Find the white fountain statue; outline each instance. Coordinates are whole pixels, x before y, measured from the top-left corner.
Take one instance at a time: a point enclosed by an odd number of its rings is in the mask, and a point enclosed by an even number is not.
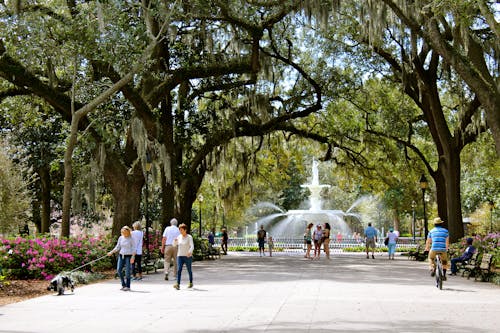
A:
[[[308,188],[310,192],[309,200],[310,208],[306,210],[290,210],[286,212],[275,205],[269,203],[258,205],[257,210],[263,207],[277,211],[261,218],[253,223],[254,233],[256,233],[260,225],[264,225],[265,229],[275,238],[301,238],[308,223],[321,224],[328,222],[331,227],[331,234],[333,235],[340,231],[344,235],[350,233],[350,229],[346,223],[343,217],[350,216],[360,219],[359,214],[348,212],[344,212],[341,210],[326,210],[322,209],[321,191],[325,188],[329,188],[330,185],[319,184],[318,161],[313,160],[312,167],[312,179],[311,184],[307,184],[301,185],[301,187]]]
[[[300,186],[309,189],[310,193],[309,199],[310,203],[310,211],[321,211],[321,197],[320,195],[323,188],[329,188],[331,185],[320,185],[319,182],[318,161],[313,160],[312,167],[312,180],[311,184],[305,184]]]

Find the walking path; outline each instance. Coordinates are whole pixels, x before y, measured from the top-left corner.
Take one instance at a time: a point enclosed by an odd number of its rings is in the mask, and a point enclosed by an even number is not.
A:
[[[261,257],[253,253],[231,253],[219,260],[194,262],[194,289],[187,289],[187,272],[183,272],[181,290],[172,289],[173,281],[165,281],[163,271],[148,275],[141,281],[133,281],[131,292],[120,291],[120,284],[118,280],[77,287],[73,295],[70,291],[63,296],[49,295],[0,307],[0,332],[94,333],[135,332],[331,332],[498,332],[500,325],[500,288],[490,283],[475,282],[461,277],[449,277],[442,290],[437,289],[427,271],[427,263],[407,260],[404,256],[392,261],[378,254],[374,260],[359,254],[336,255],[330,260],[323,259],[312,261],[297,255],[275,253],[273,257]]]

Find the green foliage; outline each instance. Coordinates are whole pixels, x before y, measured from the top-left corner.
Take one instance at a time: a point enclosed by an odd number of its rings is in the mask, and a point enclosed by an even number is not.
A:
[[[305,183],[305,177],[301,175],[300,171],[296,164],[295,160],[291,160],[285,170],[285,173],[287,182],[287,186],[284,187],[280,196],[281,207],[286,210],[294,209],[298,209],[302,203],[307,199],[306,191],[300,186]],[[284,169],[283,168],[279,166],[280,169]]]
[[[29,207],[29,197],[27,192],[26,183],[22,178],[18,170],[5,153],[5,149],[9,147],[3,140],[0,140],[0,227],[0,234],[16,234],[21,226],[27,223],[29,217],[27,214]]]

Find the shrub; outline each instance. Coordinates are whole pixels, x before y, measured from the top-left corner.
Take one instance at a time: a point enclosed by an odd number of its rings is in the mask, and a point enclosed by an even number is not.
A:
[[[105,255],[114,245],[109,238],[97,239],[99,238],[77,238],[59,239],[50,237],[34,238],[28,238],[16,237],[14,238],[0,238],[0,266],[3,270],[3,274],[10,278],[27,279],[44,279],[49,280],[54,276],[63,271],[70,271],[90,262]],[[111,267],[111,259],[104,259],[96,262],[92,264],[92,269],[99,270]],[[90,270],[90,265],[85,268]]]

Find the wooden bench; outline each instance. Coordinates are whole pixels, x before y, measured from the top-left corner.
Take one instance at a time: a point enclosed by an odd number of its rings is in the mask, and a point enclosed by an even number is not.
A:
[[[469,260],[462,262],[457,263],[457,269],[462,272],[461,276],[464,277],[467,272],[468,277],[470,276],[473,271],[474,271],[477,265],[478,251],[476,251]]]
[[[213,259],[219,258],[220,260],[221,256],[221,251],[220,247],[214,246],[213,245],[209,243],[209,248],[210,254]]]
[[[492,264],[493,254],[487,253],[483,253],[481,260],[479,264],[476,269],[475,276],[475,280],[477,280],[477,277],[480,276],[482,281],[489,281],[490,278],[493,273],[491,265]]]
[[[214,259],[219,258],[221,257],[220,248],[212,247],[210,243],[209,244],[207,240],[202,240],[201,245],[201,253],[202,259]]]
[[[160,258],[156,255],[151,254],[148,259],[147,255],[143,255],[143,259],[141,263],[143,273],[149,274],[150,271],[156,273],[158,268],[158,264],[160,260]]]

